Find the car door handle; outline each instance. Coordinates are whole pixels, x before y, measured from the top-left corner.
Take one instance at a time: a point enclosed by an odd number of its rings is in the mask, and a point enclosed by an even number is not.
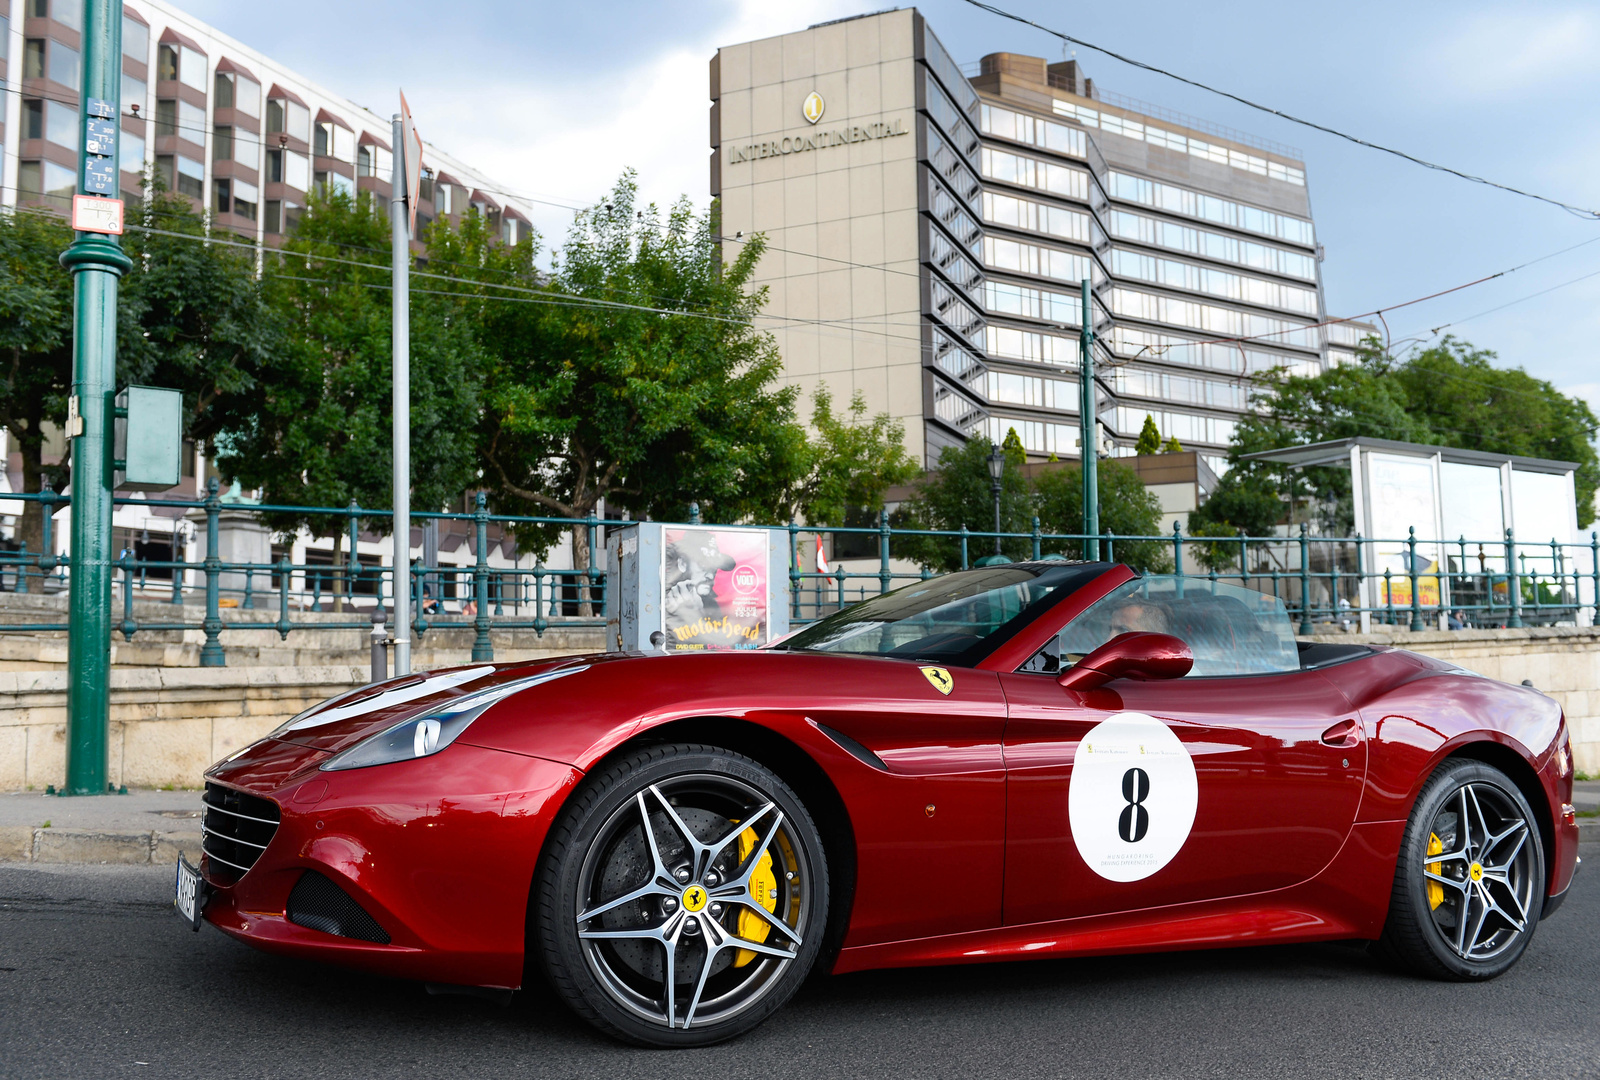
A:
[[[1321,741],[1326,745],[1338,748],[1349,748],[1357,745],[1360,737],[1360,730],[1358,722],[1354,719],[1347,719],[1334,724],[1321,734]]]

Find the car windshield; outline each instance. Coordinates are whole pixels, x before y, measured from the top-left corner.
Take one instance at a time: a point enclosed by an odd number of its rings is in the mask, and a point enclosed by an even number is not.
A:
[[[776,648],[940,660],[952,664],[974,664],[1041,613],[1108,569],[1109,565],[1041,562],[1007,564],[957,572],[912,584],[836,612],[785,639]]]
[[[1191,676],[1247,675],[1298,670],[1301,664],[1287,609],[1279,598],[1246,588],[1205,579],[1155,575],[1138,578],[1112,591],[1073,620],[1056,638],[1020,669],[1051,674],[1070,666],[1111,639],[1123,633],[1138,631],[1172,634],[1187,642],[1195,657]]]

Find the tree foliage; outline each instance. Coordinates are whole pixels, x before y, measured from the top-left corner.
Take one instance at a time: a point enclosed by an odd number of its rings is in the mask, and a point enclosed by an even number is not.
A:
[[[301,506],[344,506],[353,498],[360,506],[386,508],[392,505],[392,308],[389,291],[389,228],[367,195],[312,196],[294,234],[283,244],[288,256],[269,256],[264,278],[265,294],[282,321],[280,341],[262,365],[254,401],[218,434],[216,463],[224,475],[261,491],[265,502]],[[412,503],[419,508],[439,508],[459,497],[473,477],[473,434],[477,419],[479,352],[471,331],[425,294],[412,300],[410,325],[411,357]],[[306,525],[318,535],[337,534],[341,519],[296,513],[276,516],[274,526],[284,530]],[[373,519],[368,525],[383,530],[386,519]]]
[[[808,470],[796,485],[789,506],[780,509],[780,522],[785,518],[784,509],[814,525],[845,526],[848,517],[859,517],[864,513],[874,515],[883,509],[886,489],[909,482],[921,474],[919,463],[903,448],[904,424],[883,412],[868,419],[865,397],[857,391],[844,414],[835,414],[830,392],[820,387],[813,394],[812,435],[809,443]]]
[[[1600,423],[1584,401],[1561,394],[1554,386],[1521,370],[1494,367],[1495,354],[1447,336],[1439,344],[1400,361],[1369,345],[1361,350],[1357,363],[1333,367],[1313,377],[1283,373],[1268,377],[1252,400],[1253,411],[1238,424],[1229,452],[1230,468],[1217,490],[1191,518],[1192,526],[1219,534],[1243,529],[1251,535],[1267,535],[1299,505],[1321,505],[1319,528],[1343,535],[1353,528],[1349,472],[1338,468],[1289,469],[1280,465],[1244,460],[1253,452],[1361,436],[1578,462],[1575,478],[1580,526],[1590,524],[1600,471],[1593,442]]]
[[[1160,433],[1152,415],[1147,413],[1135,446],[1135,450],[1138,455],[1152,455],[1160,452],[1161,442]]]
[[[1099,461],[1096,473],[1101,534],[1119,537],[1153,537],[1161,535],[1161,511],[1158,499],[1146,488],[1135,469],[1112,458]],[[1081,464],[1072,463],[1040,471],[1034,481],[1035,504],[1043,532],[1080,535],[1083,530],[1083,481]],[[1158,540],[1114,540],[1112,554],[1116,560],[1153,572],[1166,572],[1172,568],[1167,546]],[[1068,545],[1073,549],[1059,552],[1071,558],[1082,558],[1082,546]]]

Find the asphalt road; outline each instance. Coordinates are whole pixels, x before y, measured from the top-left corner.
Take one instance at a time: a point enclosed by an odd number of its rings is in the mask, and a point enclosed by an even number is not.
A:
[[[7,1077],[650,1077],[774,1080],[789,1077],[1434,1077],[1600,1077],[1600,853],[1594,847],[1563,911],[1543,925],[1518,968],[1492,984],[1473,986],[1424,982],[1390,972],[1349,946],[1283,947],[861,974],[821,981],[743,1041],[701,1051],[651,1052],[622,1047],[591,1033],[541,990],[523,993],[508,1007],[473,999],[428,997],[420,986],[261,955],[210,928],[194,935],[172,914],[168,869],[0,866],[0,1076]]]

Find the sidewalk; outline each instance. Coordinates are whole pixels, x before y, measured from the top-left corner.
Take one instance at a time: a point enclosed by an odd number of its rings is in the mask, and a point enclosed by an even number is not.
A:
[[[200,849],[201,792],[136,790],[126,795],[63,797],[32,792],[0,794],[0,862],[127,864],[173,864],[180,849],[196,860]],[[1577,782],[1573,801],[1579,812],[1600,810],[1600,780]],[[1600,817],[1579,817],[1581,844],[1586,854],[1600,845]]]
[[[50,863],[135,864],[173,864],[180,850],[196,861],[200,848],[200,791],[135,790],[126,795],[63,797],[30,792],[0,794],[0,862],[15,861]]]

